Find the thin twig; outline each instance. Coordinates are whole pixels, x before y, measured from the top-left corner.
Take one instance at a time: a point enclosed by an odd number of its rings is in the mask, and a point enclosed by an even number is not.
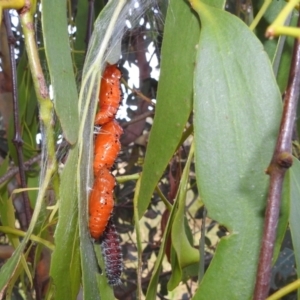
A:
[[[264,300],[268,296],[271,274],[271,265],[275,240],[280,207],[280,202],[284,177],[286,171],[292,164],[293,160],[291,152],[292,150],[292,140],[293,128],[296,116],[297,105],[300,92],[300,43],[297,38],[295,41],[287,91],[284,98],[284,105],[283,112],[278,139],[272,159],[267,171],[270,176],[270,182],[265,219],[264,229],[262,243],[259,260],[254,296],[254,300]],[[298,23],[298,27],[300,27],[300,17],[299,15]]]
[[[19,172],[19,167],[14,167],[9,170],[2,176],[0,178],[0,185],[9,180]],[[26,171],[30,170],[32,165],[35,163],[40,161],[41,159],[41,154],[38,154],[27,161],[23,164],[23,168],[25,172]]]
[[[10,51],[10,56],[12,75],[12,88],[13,104],[14,126],[14,137],[13,142],[16,148],[18,163],[19,172],[21,183],[21,188],[27,188],[26,178],[25,173],[23,159],[23,153],[22,149],[23,143],[20,129],[19,110],[18,101],[17,80],[16,67],[14,47],[15,43],[15,39],[12,32],[9,13],[6,9],[4,12],[5,22],[7,32],[8,40]],[[22,194],[24,208],[26,221],[25,227],[26,231],[29,227],[30,222],[32,218],[32,210],[30,204],[28,193],[25,189]],[[41,288],[37,276],[34,276],[34,287],[37,300],[41,299]],[[29,256],[33,262],[34,261],[35,255],[35,246],[33,246],[30,251]]]
[[[13,104],[14,126],[14,135],[13,142],[15,146],[17,154],[19,171],[20,179],[22,188],[27,188],[26,178],[23,163],[23,153],[22,149],[23,143],[20,130],[19,110],[18,101],[17,78],[16,70],[15,53],[15,39],[12,32],[10,18],[8,10],[5,10],[4,13],[5,24],[7,32],[8,41],[10,52],[11,71],[12,77],[11,76],[12,82],[12,90]],[[28,193],[25,189],[22,194],[23,202],[26,219],[26,224],[23,224],[27,227],[22,229],[27,229],[29,225],[32,215]]]
[[[126,123],[122,124],[122,127],[125,128],[132,124],[133,124],[142,120],[146,119],[146,118],[154,115],[154,111],[148,111],[134,118]]]
[[[136,95],[142,99],[150,104],[150,105],[155,106],[155,104],[150,98],[146,96],[142,93],[136,89],[130,87],[126,81],[122,78],[121,82],[130,90],[131,90],[134,95]]]
[[[41,160],[46,163],[42,168],[40,186],[31,223],[26,236],[24,239],[26,241],[33,230],[43,203],[44,198],[50,182],[57,169],[57,165],[55,151],[54,127],[53,108],[53,104],[50,99],[47,85],[44,77],[38,53],[33,23],[33,17],[30,9],[31,7],[31,1],[26,1],[26,5],[19,11],[20,19],[25,39],[25,46],[28,58],[28,61],[32,76],[34,87],[39,105],[39,118],[41,123],[41,127],[43,139],[43,152],[45,157]]]

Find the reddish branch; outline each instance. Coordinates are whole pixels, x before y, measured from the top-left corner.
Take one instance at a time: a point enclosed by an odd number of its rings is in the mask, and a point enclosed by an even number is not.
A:
[[[13,103],[14,135],[13,142],[16,148],[18,162],[19,174],[22,188],[27,188],[27,185],[24,167],[23,154],[23,141],[21,135],[19,115],[18,97],[17,82],[16,66],[15,57],[15,39],[12,32],[10,18],[8,10],[4,11],[5,24],[7,32],[9,48],[10,50],[10,56],[12,75],[12,89]],[[23,191],[22,194],[24,208],[26,219],[26,224],[24,224],[25,229],[27,229],[31,220],[32,214],[28,193],[27,191]],[[34,281],[35,295],[37,300],[41,299],[41,288],[37,276],[34,276]],[[30,251],[29,256],[33,263],[35,257],[35,246],[33,246]]]
[[[149,108],[149,101],[151,98],[151,75],[150,77],[151,70],[151,66],[150,68],[146,56],[146,52],[147,46],[144,38],[145,36],[145,32],[144,28],[140,28],[142,29],[135,30],[131,32],[131,45],[134,50],[135,56],[135,60],[140,72],[140,85],[141,89],[138,96],[142,96],[143,101],[137,101],[137,109],[132,117],[134,120],[128,124],[127,124],[122,137],[121,142],[123,146],[129,145],[130,143],[135,141],[139,137],[140,137],[145,127],[146,117],[153,114],[153,112],[149,113],[148,106]],[[136,118],[136,116],[140,116],[140,118]],[[151,106],[152,104],[150,100]]]
[[[292,148],[292,138],[293,130],[296,114],[297,105],[300,92],[300,43],[297,38],[295,41],[291,66],[288,85],[285,95],[283,112],[278,139],[272,159],[267,171],[270,176],[270,184],[269,188],[262,243],[259,260],[254,296],[254,300],[262,300],[266,299],[268,295],[271,275],[271,266],[277,227],[280,208],[280,204],[283,182],[285,173],[289,167],[291,167],[293,160],[291,152]],[[298,22],[298,27],[300,27],[300,16]]]
[[[23,142],[21,137],[19,115],[18,99],[17,82],[16,66],[15,57],[15,39],[12,32],[11,27],[9,13],[7,9],[4,13],[6,30],[7,30],[8,41],[10,52],[11,69],[12,79],[12,88],[13,104],[14,126],[14,137],[13,142],[16,148],[18,161],[20,179],[22,188],[26,188],[27,186],[25,173],[23,165],[23,153],[22,148]],[[30,208],[30,203],[27,191],[23,191],[22,194],[23,201],[26,218],[26,222],[25,227],[28,228],[32,215],[31,206]]]
[[[9,170],[2,176],[0,178],[0,185],[7,181],[8,181],[19,172],[19,167],[14,167]],[[41,154],[39,154],[26,161],[23,165],[24,171],[28,171],[32,169],[32,165],[40,161],[41,159]]]
[[[154,113],[154,111],[148,111],[138,116],[123,124],[122,125],[123,128],[125,128],[133,124],[142,121],[140,120],[144,120],[148,117],[153,117]]]

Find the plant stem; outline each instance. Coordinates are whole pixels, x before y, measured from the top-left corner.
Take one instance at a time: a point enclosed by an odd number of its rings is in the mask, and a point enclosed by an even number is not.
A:
[[[143,93],[138,90],[134,88],[131,88],[128,84],[126,80],[123,79],[121,80],[122,82],[125,86],[127,88],[131,91],[132,91],[133,94],[138,96],[143,100],[149,103],[149,104],[153,106],[157,105],[153,102],[152,101],[149,97],[145,96]]]
[[[25,0],[0,0],[0,24],[2,20],[2,13],[4,9],[21,9],[25,4]]]
[[[249,29],[253,31],[255,29],[259,22],[262,18],[263,16],[266,12],[272,1],[273,0],[265,0],[263,4],[252,23],[250,24]]]
[[[126,128],[130,125],[138,122],[154,115],[154,111],[148,111],[144,113],[143,113],[132,119],[126,123],[122,124],[123,129],[124,128]]]
[[[134,174],[121,176],[117,176],[116,179],[117,182],[120,183],[124,183],[130,180],[138,180],[140,176],[140,173],[136,173]]]
[[[42,185],[39,194],[38,199],[43,198],[44,196],[50,180],[57,167],[55,153],[55,144],[53,127],[54,123],[53,116],[53,105],[50,99],[48,90],[42,70],[38,54],[38,51],[35,39],[33,20],[32,14],[30,12],[30,2],[27,1],[26,4],[20,13],[20,18],[25,38],[25,45],[28,56],[30,70],[31,70],[34,86],[40,108],[40,119],[41,123],[43,140],[46,147],[45,149],[47,153],[46,170],[45,178],[42,178]],[[44,181],[47,177],[48,181]]]
[[[32,234],[30,237],[30,240],[44,246],[48,248],[49,250],[54,251],[55,247],[54,244],[46,240],[41,238],[38,236]],[[6,233],[7,234],[11,234],[20,237],[24,237],[26,233],[20,230],[11,228],[12,227],[6,226],[0,226],[0,232]]]
[[[275,300],[280,299],[285,296],[292,292],[300,287],[300,279],[299,279],[295,281],[282,288],[272,295],[265,300]]]
[[[16,72],[15,51],[14,52],[15,39],[12,32],[10,18],[8,10],[4,11],[5,24],[7,33],[10,55],[11,72],[12,76],[11,78],[12,82],[13,111],[14,119],[14,137],[13,142],[15,146],[17,154],[18,162],[18,166],[21,184],[21,188],[27,188],[27,185],[25,173],[23,159],[23,153],[22,149],[23,143],[20,130],[19,110],[18,101],[17,76]],[[26,224],[24,224],[24,230],[28,228],[32,215],[32,211],[30,205],[29,197],[26,190],[22,192],[23,202],[26,220]]]
[[[41,66],[35,37],[33,18],[31,11],[31,0],[26,0],[25,6],[19,11],[21,24],[25,38],[25,45],[35,90],[40,109],[39,114],[43,144],[43,156],[42,161],[45,165],[41,167],[40,187],[31,221],[25,237],[23,238],[22,246],[28,241],[33,231],[38,219],[47,190],[57,168],[57,165],[55,153],[55,144],[53,127],[54,123],[53,116],[53,105],[50,99],[48,89]],[[34,278],[36,290],[36,299],[41,299],[41,295],[39,285],[39,279],[36,275]]]
[[[298,100],[300,93],[300,44],[299,39],[295,40],[288,85],[284,99],[284,105],[279,134],[273,156],[267,172],[270,176],[270,183],[268,195],[262,244],[260,252],[256,282],[254,294],[254,300],[262,300],[266,299],[268,294],[271,275],[271,265],[273,253],[280,207],[280,203],[283,183],[285,173],[292,164],[293,160],[292,155],[292,137],[294,124],[296,116],[296,112]],[[298,22],[298,27],[300,27],[300,16]]]
[[[290,0],[288,4],[283,8],[277,17],[274,21],[267,29],[266,33],[266,37],[273,37],[277,36],[281,34],[296,36],[300,37],[299,36],[300,31],[297,29],[295,33],[295,28],[291,28],[283,26],[288,16],[296,6],[298,4],[299,0]],[[298,35],[297,36],[297,32],[298,30]]]

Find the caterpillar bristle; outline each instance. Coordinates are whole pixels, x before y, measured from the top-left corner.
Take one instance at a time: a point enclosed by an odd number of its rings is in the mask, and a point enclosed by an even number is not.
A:
[[[110,219],[106,228],[100,240],[100,243],[105,263],[105,269],[107,278],[109,284],[113,286],[120,285],[122,282],[120,278],[123,270],[122,258],[123,258],[119,235],[114,224],[113,223],[112,219]]]

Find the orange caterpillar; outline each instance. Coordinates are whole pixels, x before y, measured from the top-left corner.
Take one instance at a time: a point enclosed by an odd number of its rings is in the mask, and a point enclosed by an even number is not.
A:
[[[121,135],[123,131],[119,125],[114,119],[102,126],[100,131],[95,140],[94,153],[95,153],[94,158],[94,162],[93,167],[95,176],[102,168],[111,169],[114,163],[121,148],[121,145],[119,141]]]
[[[113,191],[115,184],[115,179],[113,175],[109,171],[109,170],[104,168],[102,171],[101,169],[95,179],[93,188],[90,195],[89,208],[90,217],[89,222],[89,227],[91,235],[94,239],[98,240],[104,231],[110,218],[113,208],[114,204],[113,195]]]
[[[120,102],[121,98],[120,83],[121,73],[119,69],[118,69],[116,65],[107,65],[102,77],[101,84],[101,88],[99,96],[99,105],[100,111],[96,114],[95,121],[95,125],[103,125],[114,119],[116,113],[119,107]]]
[[[123,131],[119,125],[114,119],[116,113],[118,109],[121,97],[120,84],[121,73],[120,72],[116,65],[108,65],[105,70],[101,82],[101,90],[99,96],[99,106],[101,110],[97,114],[95,120],[95,125],[101,125],[101,130],[97,135],[95,141],[94,154],[95,154],[93,167],[95,178],[93,188],[90,194],[89,205],[89,227],[91,235],[95,240],[99,240],[103,233],[111,216],[114,204],[113,195],[113,191],[115,184],[115,179],[110,171],[121,148],[119,139]]]

